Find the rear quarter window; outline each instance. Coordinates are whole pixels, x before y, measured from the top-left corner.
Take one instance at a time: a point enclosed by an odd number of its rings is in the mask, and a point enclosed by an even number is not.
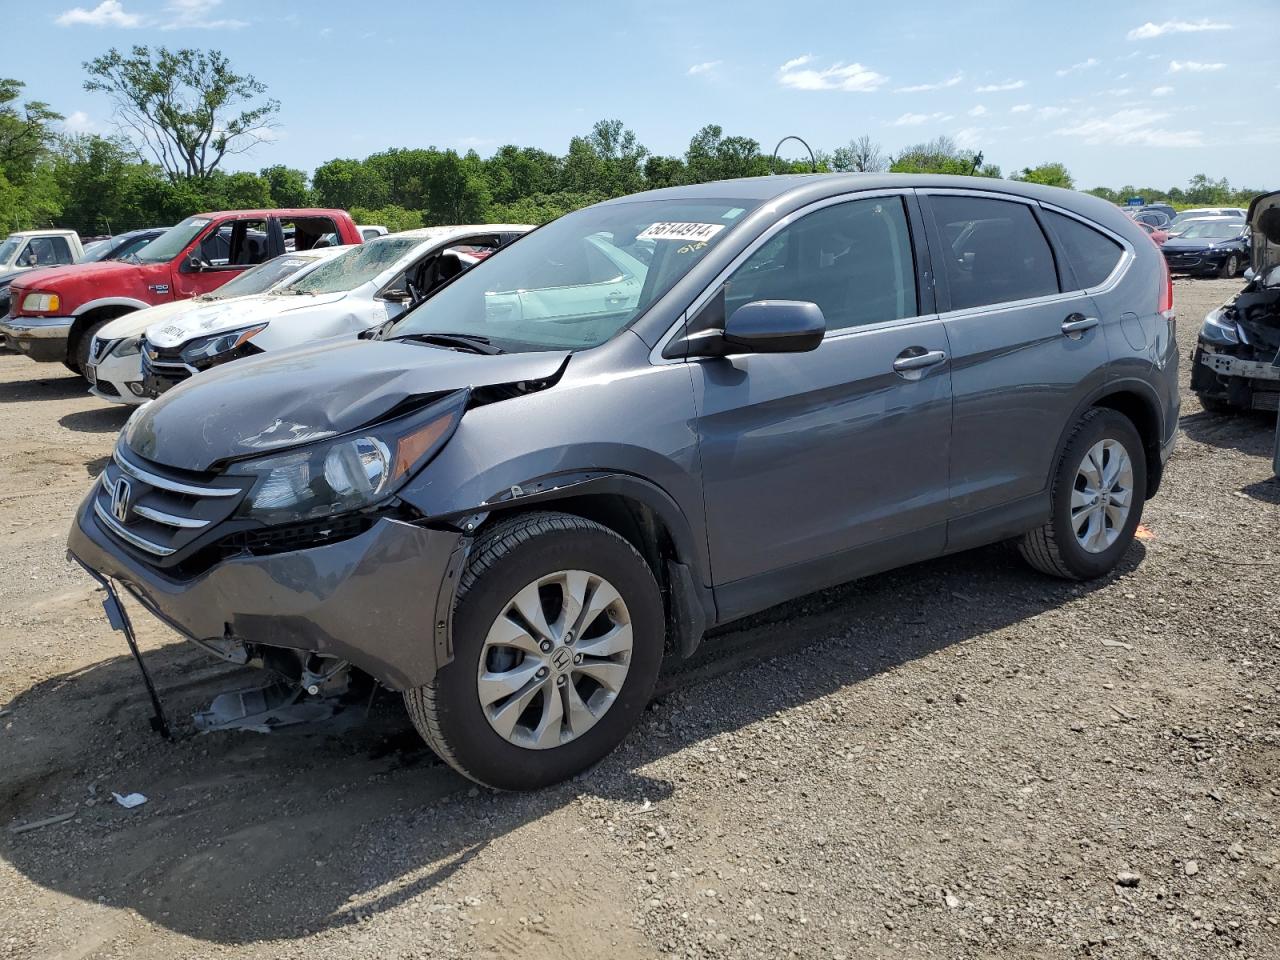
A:
[[[1035,298],[1058,293],[1059,287],[1054,257],[1048,242],[1030,208],[1024,203],[991,198],[956,195],[934,195],[929,198],[935,221],[944,241],[943,259],[950,289],[951,309],[965,309]]]
[[[1099,231],[1073,218],[1046,209],[1044,215],[1061,246],[1081,288],[1092,288],[1106,280],[1114,270],[1123,253],[1123,246]]]

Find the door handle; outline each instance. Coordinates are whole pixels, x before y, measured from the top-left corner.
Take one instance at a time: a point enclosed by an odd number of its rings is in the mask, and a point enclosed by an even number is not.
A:
[[[1087,317],[1079,313],[1073,313],[1064,320],[1061,326],[1062,332],[1072,339],[1080,339],[1084,332],[1098,325],[1100,320],[1096,317]]]
[[[907,380],[919,380],[927,369],[942,363],[948,358],[943,350],[933,350],[916,353],[905,351],[894,360],[892,365],[895,372]],[[917,347],[910,350],[923,350]]]

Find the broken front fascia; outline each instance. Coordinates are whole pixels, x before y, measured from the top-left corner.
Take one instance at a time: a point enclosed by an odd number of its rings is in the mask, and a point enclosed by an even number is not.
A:
[[[1192,376],[1192,387],[1197,393],[1225,400],[1236,406],[1264,410],[1276,410],[1280,402],[1280,267],[1275,267],[1265,275],[1253,281],[1234,299],[1207,315],[1199,336]]]

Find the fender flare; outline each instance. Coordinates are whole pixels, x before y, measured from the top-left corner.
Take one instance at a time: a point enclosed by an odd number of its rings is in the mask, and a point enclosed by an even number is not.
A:
[[[126,306],[132,309],[144,309],[153,305],[137,299],[128,297],[107,297],[89,301],[73,310],[71,315],[77,318],[93,310],[106,306]]]

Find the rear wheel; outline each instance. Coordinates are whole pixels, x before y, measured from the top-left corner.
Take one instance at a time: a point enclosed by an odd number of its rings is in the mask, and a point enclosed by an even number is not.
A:
[[[1141,440],[1130,419],[1112,409],[1094,408],[1083,416],[1068,439],[1054,477],[1052,489],[1052,516],[1048,523],[1024,536],[1019,545],[1020,553],[1033,567],[1047,574],[1070,579],[1090,579],[1110,573],[1128,548],[1141,518],[1146,488],[1146,463]]]
[[[429,683],[403,695],[415,727],[441,758],[472,780],[500,789],[533,789],[563,780],[602,759],[619,744],[638,719],[653,690],[661,660],[665,634],[663,604],[651,570],[631,544],[610,529],[573,515],[535,512],[500,523],[477,541],[461,580],[454,615],[454,659]]]

